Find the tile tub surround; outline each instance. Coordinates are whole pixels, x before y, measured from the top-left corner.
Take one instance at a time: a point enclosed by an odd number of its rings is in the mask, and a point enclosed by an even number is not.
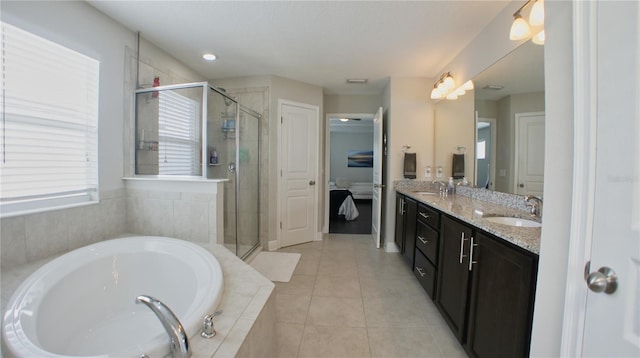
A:
[[[540,252],[540,244],[541,228],[529,228],[510,226],[490,222],[482,216],[487,214],[528,218],[534,220],[527,211],[523,196],[489,191],[485,189],[481,189],[466,187],[457,187],[456,195],[451,195],[445,198],[436,195],[432,196],[422,196],[413,192],[418,191],[429,191],[431,182],[419,181],[412,182],[408,181],[393,182],[396,191],[463,221],[536,254]]]
[[[273,357],[277,356],[275,285],[234,255],[221,245],[213,244],[201,244],[217,258],[223,270],[224,278],[224,291],[222,300],[217,309],[223,310],[223,314],[214,319],[217,335],[210,339],[201,338],[198,334],[190,340],[192,350],[194,358],[205,357],[239,357],[243,358],[264,357]],[[1,271],[2,307],[2,314],[12,294],[22,281],[41,266],[52,260],[56,256],[6,270]]]

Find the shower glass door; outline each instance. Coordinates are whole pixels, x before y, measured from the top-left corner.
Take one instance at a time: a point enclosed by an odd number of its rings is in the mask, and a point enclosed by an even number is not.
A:
[[[260,115],[253,111],[240,105],[238,130],[237,135],[238,148],[237,163],[237,188],[238,192],[237,196],[238,218],[237,237],[238,241],[237,256],[243,258],[250,254],[259,244],[259,186],[259,161]]]
[[[236,120],[238,109],[238,103],[224,95],[210,88],[208,92],[207,105],[207,179],[229,179],[224,184],[224,209],[223,218],[224,236],[223,245],[238,256],[237,239],[238,214],[236,206],[237,198],[236,184],[237,180],[236,157]]]

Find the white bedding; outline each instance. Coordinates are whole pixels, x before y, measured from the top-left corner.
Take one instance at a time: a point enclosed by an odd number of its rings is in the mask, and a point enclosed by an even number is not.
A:
[[[349,221],[355,220],[359,215],[359,212],[351,196],[347,196],[346,198],[340,206],[339,208],[338,215],[344,215],[346,220]]]

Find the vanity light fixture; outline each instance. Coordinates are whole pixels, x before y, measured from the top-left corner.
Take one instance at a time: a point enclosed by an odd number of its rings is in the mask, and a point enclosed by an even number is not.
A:
[[[529,0],[513,14],[514,20],[511,27],[509,36],[511,40],[517,41],[530,37],[532,33],[536,35],[532,38],[532,42],[540,45],[544,44],[544,0]],[[521,13],[528,5],[532,5],[529,15],[529,21],[527,22],[523,17]]]
[[[465,94],[467,90],[471,90],[474,88],[472,80],[467,81],[462,85],[456,88],[454,79],[450,72],[442,74],[440,78],[434,85],[430,95],[430,99],[438,99],[445,98],[451,100],[455,100],[460,96]]]

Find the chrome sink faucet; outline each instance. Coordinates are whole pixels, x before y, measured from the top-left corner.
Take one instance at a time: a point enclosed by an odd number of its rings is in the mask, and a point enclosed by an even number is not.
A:
[[[144,295],[141,295],[136,298],[136,303],[142,303],[151,309],[161,322],[163,326],[170,338],[170,348],[171,356],[175,358],[187,358],[191,356],[191,352],[188,337],[184,328],[173,312],[159,300],[153,297]]]
[[[531,195],[526,195],[525,198],[525,202],[528,204],[526,205],[531,207],[530,212],[531,216],[539,218],[543,217],[542,216],[542,212],[543,200],[539,197]]]

